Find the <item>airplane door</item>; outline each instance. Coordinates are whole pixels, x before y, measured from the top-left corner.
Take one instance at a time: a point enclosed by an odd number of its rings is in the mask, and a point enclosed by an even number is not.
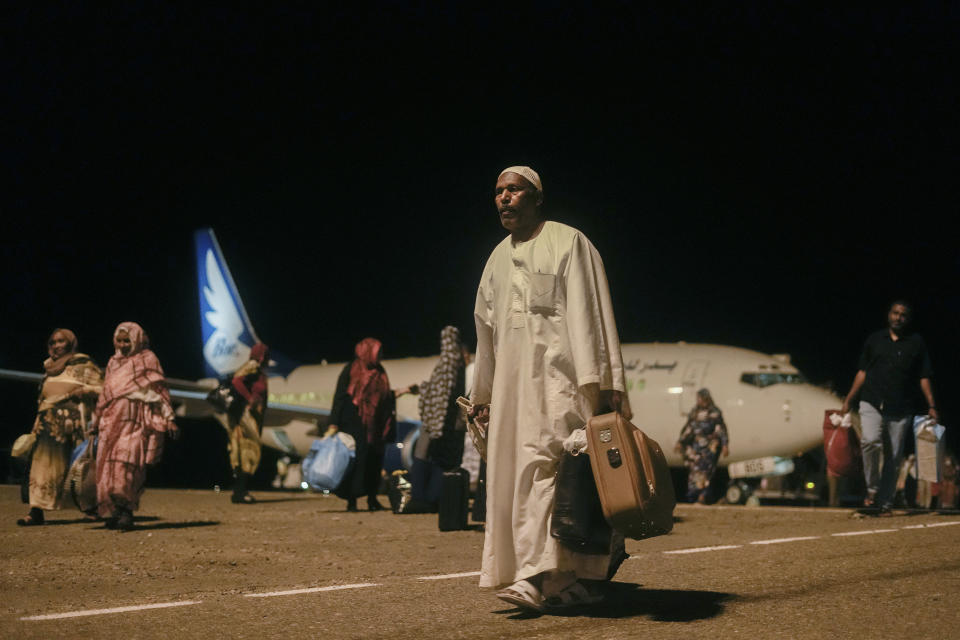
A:
[[[702,387],[705,374],[708,365],[708,361],[702,360],[693,360],[688,363],[685,368],[682,380],[682,391],[679,397],[679,412],[681,416],[686,416],[696,403],[696,392]]]

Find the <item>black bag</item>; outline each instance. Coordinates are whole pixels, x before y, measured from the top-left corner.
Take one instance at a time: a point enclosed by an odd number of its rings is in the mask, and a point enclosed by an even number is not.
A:
[[[469,473],[463,467],[443,472],[443,481],[439,504],[438,526],[441,531],[463,530],[468,528]]]
[[[471,516],[473,522],[485,522],[486,516],[486,462],[481,460],[479,469],[477,485],[475,493]]]
[[[388,480],[388,485],[387,494],[393,513],[397,514],[406,512],[406,508],[409,504],[411,500],[411,485],[407,478],[407,471],[399,470],[392,473]]]
[[[430,506],[412,498],[412,487],[406,470],[397,470],[388,478],[387,493],[393,514],[411,514],[428,513],[432,511]]]
[[[218,413],[225,413],[235,421],[238,421],[243,412],[244,404],[244,399],[237,393],[232,384],[232,379],[221,381],[219,385],[208,393],[206,399]]]
[[[559,463],[554,494],[554,504],[550,527],[551,536],[569,549],[586,554],[609,554],[612,530],[604,517],[602,506],[596,486],[588,454],[573,455],[565,453]]]

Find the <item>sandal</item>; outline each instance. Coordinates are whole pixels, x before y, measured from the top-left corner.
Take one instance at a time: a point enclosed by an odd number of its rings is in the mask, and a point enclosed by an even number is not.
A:
[[[584,605],[595,604],[603,601],[604,597],[602,594],[587,588],[582,582],[576,581],[556,594],[545,598],[542,609],[545,611],[554,611],[565,610],[574,607]]]
[[[519,608],[537,612],[543,612],[544,599],[539,589],[527,580],[521,580],[495,594],[500,599]]]
[[[34,518],[31,514],[17,520],[17,525],[26,527],[27,526],[39,526],[44,524],[43,518]]]

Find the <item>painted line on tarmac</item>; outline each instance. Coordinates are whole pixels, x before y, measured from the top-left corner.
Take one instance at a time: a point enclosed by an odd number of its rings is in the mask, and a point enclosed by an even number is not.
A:
[[[900,529],[877,529],[875,530],[864,530],[858,531],[840,532],[831,534],[831,536],[839,537],[848,536],[854,536],[875,534],[880,533],[895,532]]]
[[[472,577],[481,575],[481,571],[474,571],[470,572],[457,573],[429,576],[422,576],[417,579],[419,580],[438,580],[459,578],[468,577]]]
[[[262,598],[310,593],[334,591],[338,590],[355,589],[380,586],[378,583],[358,583],[360,584],[337,585],[322,587],[298,589],[272,592],[244,594],[244,597],[253,598]]]
[[[127,606],[114,608],[76,611],[57,614],[51,614],[23,617],[19,620],[26,621],[31,621],[48,620],[70,618],[137,611],[142,610],[157,609],[201,604],[201,601],[179,601],[181,602],[161,603],[146,605]]]
[[[800,512],[817,514],[830,513],[849,513],[851,508],[831,507],[785,506],[765,505],[761,507],[754,507],[743,505],[733,505],[716,503],[709,506],[709,510],[728,510],[754,512],[752,513],[777,511],[788,512]],[[680,503],[676,505],[677,511],[681,510],[700,511],[704,510],[704,506],[693,503]]]
[[[722,545],[718,546],[714,546],[698,548],[664,551],[663,554],[684,554],[704,552],[723,550],[740,548],[744,545]]]
[[[835,537],[856,536],[901,531],[907,529],[916,529],[960,525],[960,520],[946,522],[912,525],[894,528],[842,532],[829,534]],[[674,555],[705,552],[740,548],[745,545],[721,545],[708,547],[664,551],[661,553]],[[785,543],[820,539],[825,536],[801,536],[794,537],[754,541],[750,542],[751,545],[763,545]],[[641,557],[632,555],[631,559]]]
[[[818,539],[822,536],[803,536],[799,537],[794,537],[774,539],[754,541],[749,544],[755,545],[763,545],[784,543]]]

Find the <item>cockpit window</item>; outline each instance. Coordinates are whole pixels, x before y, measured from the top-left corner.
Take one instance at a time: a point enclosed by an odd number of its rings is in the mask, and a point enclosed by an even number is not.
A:
[[[803,384],[808,382],[800,373],[765,373],[742,373],[740,380],[741,382],[762,388],[778,384]]]

